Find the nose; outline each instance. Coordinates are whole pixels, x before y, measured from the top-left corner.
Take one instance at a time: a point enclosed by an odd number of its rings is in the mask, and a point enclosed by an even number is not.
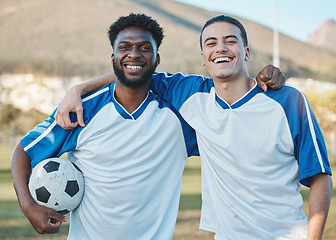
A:
[[[128,57],[133,58],[137,58],[141,56],[141,54],[138,48],[134,47],[129,51],[128,56]]]
[[[223,42],[221,42],[217,44],[217,48],[216,51],[219,52],[226,52],[228,50],[226,44]]]

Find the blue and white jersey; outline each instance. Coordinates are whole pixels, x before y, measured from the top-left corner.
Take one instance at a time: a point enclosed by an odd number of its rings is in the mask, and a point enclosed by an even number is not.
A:
[[[83,99],[85,128],[79,127],[71,131],[66,131],[57,125],[52,115],[22,138],[21,142],[24,149],[30,157],[33,167],[42,160],[51,157],[58,156],[67,151],[69,159],[77,164],[83,172],[85,180],[85,191],[83,200],[80,206],[72,212],[68,239],[110,239],[114,240],[155,239],[159,240],[172,238],[177,216],[181,185],[182,174],[186,158],[198,153],[195,135],[193,131],[180,117],[178,113],[169,105],[150,92],[139,108],[132,113],[128,113],[114,98],[114,84],[110,84]]]
[[[194,75],[186,76],[180,73],[174,74],[158,73],[153,75],[151,87],[155,93],[172,104],[179,112],[189,125],[195,129],[201,158],[202,178],[202,207],[200,229],[216,232],[215,240],[234,239],[306,239],[308,222],[305,214],[302,209],[303,201],[300,193],[301,183],[309,187],[311,177],[318,173],[324,173],[331,174],[325,143],[321,132],[313,112],[305,96],[299,90],[285,85],[280,91],[270,90],[265,92],[256,85],[239,100],[230,105],[216,94],[212,79]]]

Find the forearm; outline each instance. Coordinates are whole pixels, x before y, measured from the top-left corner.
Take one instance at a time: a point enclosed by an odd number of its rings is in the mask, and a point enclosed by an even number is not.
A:
[[[308,235],[307,239],[309,240],[322,239],[322,236],[327,217],[329,209],[332,189],[332,181],[330,176],[326,174],[316,174],[312,179],[310,188],[309,201],[309,216]]]
[[[104,75],[103,75],[87,82],[74,86],[76,92],[77,91],[79,95],[84,95],[86,94],[94,91],[97,90],[105,85],[116,81],[116,75],[113,73],[109,73]]]
[[[31,196],[29,192],[28,185],[29,178],[31,171],[30,159],[29,157],[23,149],[21,143],[19,142],[14,149],[12,156],[11,170],[13,183],[19,202],[23,212],[29,205],[34,203],[34,201]]]
[[[28,186],[29,178],[31,171],[30,158],[23,149],[21,143],[19,142],[14,149],[12,156],[11,170],[12,174],[12,179],[19,203],[22,211],[36,231],[41,234],[50,233],[54,233],[58,232],[62,222],[64,221],[68,221],[68,218],[64,216],[52,209],[42,206],[36,204],[31,196]]]

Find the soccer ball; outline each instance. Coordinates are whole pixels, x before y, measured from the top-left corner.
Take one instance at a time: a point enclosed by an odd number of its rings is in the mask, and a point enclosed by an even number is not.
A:
[[[63,215],[73,210],[78,207],[82,199],[84,192],[84,178],[82,172],[75,164],[68,160],[60,158],[50,158],[42,161],[34,167],[30,176],[28,187],[33,199],[36,203],[53,209]]]

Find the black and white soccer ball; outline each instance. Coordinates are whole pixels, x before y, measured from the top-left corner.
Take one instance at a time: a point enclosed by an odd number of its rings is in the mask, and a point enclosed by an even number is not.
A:
[[[50,158],[42,161],[33,168],[28,184],[30,193],[37,204],[51,208],[64,215],[79,206],[84,194],[84,178],[82,172],[75,164],[68,160],[60,158]]]

